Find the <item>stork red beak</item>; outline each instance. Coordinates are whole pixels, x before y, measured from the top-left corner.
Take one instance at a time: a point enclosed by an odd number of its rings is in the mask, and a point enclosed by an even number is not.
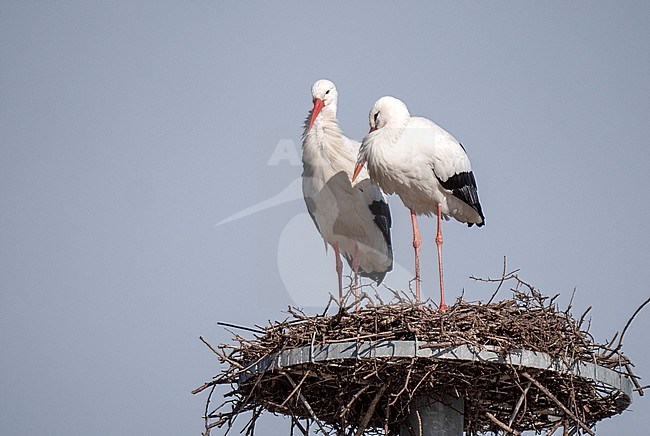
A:
[[[369,133],[371,133],[377,130],[377,128],[375,125],[374,127],[370,127]]]
[[[352,178],[352,182],[354,182],[356,178],[357,178],[363,167],[363,162],[357,162],[354,170]]]
[[[320,98],[315,98],[313,102],[314,104],[312,111],[307,131],[308,130],[310,130],[316,118],[323,108],[324,104],[323,100],[319,99]]]

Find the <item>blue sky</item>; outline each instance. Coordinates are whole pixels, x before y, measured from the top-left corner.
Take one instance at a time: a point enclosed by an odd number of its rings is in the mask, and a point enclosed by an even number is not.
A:
[[[650,138],[650,5],[646,2],[415,2],[400,4],[385,2],[256,4],[241,2],[4,2],[0,3],[0,205],[0,349],[0,429],[6,435],[200,434],[205,396],[192,397],[189,392],[217,371],[215,359],[197,339],[201,334],[214,343],[229,339],[217,321],[251,325],[282,317],[288,304],[317,308],[337,286],[333,257],[327,254],[294,186],[302,168],[296,162],[303,120],[311,106],[310,85],[323,77],[338,84],[340,125],[348,136],[359,139],[367,132],[367,113],[376,98],[389,94],[406,101],[412,114],[430,117],[460,140],[470,154],[487,223],[480,230],[451,222],[445,224],[445,282],[450,302],[464,290],[466,300],[486,298],[494,288],[473,282],[468,276],[497,276],[504,258],[529,282],[566,303],[576,286],[575,313],[592,306],[592,334],[600,341],[612,336],[650,292],[649,216]],[[387,276],[387,285],[404,288],[413,266],[409,214],[397,197],[391,197],[396,271]],[[648,427],[649,403],[637,395],[629,412],[599,424],[599,434],[640,434]],[[625,348],[641,376],[649,374],[648,313],[641,313],[626,336]],[[422,218],[424,295],[436,296],[435,221]],[[258,435],[282,434],[289,424],[280,418],[266,417]],[[275,198],[268,209],[219,225],[226,217]]]

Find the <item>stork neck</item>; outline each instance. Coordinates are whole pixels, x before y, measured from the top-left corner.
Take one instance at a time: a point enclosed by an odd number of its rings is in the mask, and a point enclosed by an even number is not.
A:
[[[309,132],[307,132],[307,135],[316,134],[325,130],[331,130],[333,129],[340,132],[338,125],[338,121],[336,117],[337,109],[335,102],[323,107],[323,108],[315,120],[313,125]]]
[[[392,144],[398,141],[404,132],[408,123],[408,119],[406,122],[393,122],[386,124],[383,128],[379,129],[380,134],[384,139],[387,142]]]
[[[323,107],[323,108],[317,119],[324,120],[334,120],[336,123],[337,109],[337,105],[336,101],[334,101],[329,104]]]
[[[338,123],[336,116],[336,106],[329,105],[324,108],[316,119],[311,129],[307,132],[303,141],[303,162],[306,164],[315,164],[322,165],[324,162],[331,163],[339,160],[341,154],[346,154],[345,150],[344,137]],[[354,163],[349,163],[350,169]]]

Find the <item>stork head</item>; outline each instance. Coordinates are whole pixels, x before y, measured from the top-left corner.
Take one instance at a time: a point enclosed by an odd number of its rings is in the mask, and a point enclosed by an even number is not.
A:
[[[336,87],[333,82],[325,79],[322,79],[317,81],[313,84],[311,89],[313,104],[314,104],[308,126],[309,131],[320,112],[326,107],[335,111],[336,109],[338,94]]]
[[[372,107],[369,116],[370,133],[385,126],[396,128],[404,127],[410,118],[410,114],[406,105],[399,99],[389,96],[384,96],[377,100]]]
[[[380,134],[385,140],[396,140],[401,134],[408,123],[410,118],[410,114],[406,105],[400,100],[390,96],[384,96],[374,103],[369,114],[369,118],[370,132],[364,139],[359,151],[357,162],[353,172],[352,181],[354,181],[361,171],[366,162],[366,157],[368,141],[375,137]],[[384,129],[379,132],[375,133],[378,129]]]

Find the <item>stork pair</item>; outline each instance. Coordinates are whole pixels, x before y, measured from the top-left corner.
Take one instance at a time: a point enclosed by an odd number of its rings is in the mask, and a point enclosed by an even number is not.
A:
[[[330,80],[318,80],[311,88],[313,108],[306,122],[302,146],[303,176],[303,192],[308,211],[325,242],[334,248],[338,278],[339,300],[343,299],[341,254],[347,261],[356,276],[369,277],[379,284],[393,265],[390,211],[382,191],[388,194],[398,194],[405,206],[410,210],[415,254],[415,272],[416,300],[420,302],[420,250],[421,240],[416,216],[437,214],[437,244],[440,291],[440,309],[445,309],[442,252],[441,220],[451,217],[469,225],[484,226],[484,219],[470,162],[463,146],[450,134],[428,119],[411,116],[405,104],[397,98],[387,96],[375,101],[369,116],[370,131],[361,144],[342,135],[336,118],[338,95],[335,85]],[[358,302],[358,286],[354,287]]]

